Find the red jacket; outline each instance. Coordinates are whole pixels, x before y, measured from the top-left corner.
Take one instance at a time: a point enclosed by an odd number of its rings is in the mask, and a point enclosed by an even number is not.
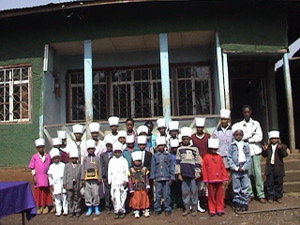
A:
[[[222,160],[221,156],[217,154],[211,154],[207,153],[209,154],[205,154],[203,158],[202,169],[203,182],[206,183],[214,183],[219,182],[228,181],[228,177],[227,172]]]

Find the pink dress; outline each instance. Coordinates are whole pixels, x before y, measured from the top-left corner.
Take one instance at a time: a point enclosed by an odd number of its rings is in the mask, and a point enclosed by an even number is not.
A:
[[[50,165],[51,163],[51,159],[49,154],[45,153],[44,155],[45,159],[43,161],[39,155],[39,153],[37,153],[33,155],[29,163],[29,165],[28,167],[35,170],[34,181],[34,187],[48,187],[49,185],[48,181],[48,177],[47,173]]]

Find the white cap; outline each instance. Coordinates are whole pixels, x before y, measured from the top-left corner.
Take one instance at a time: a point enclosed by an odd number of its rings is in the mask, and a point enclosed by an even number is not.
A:
[[[118,126],[119,124],[119,118],[114,116],[110,117],[109,116],[108,121],[110,126]]]
[[[176,139],[171,138],[170,141],[170,146],[171,148],[175,148],[179,146],[179,141],[180,140]]]
[[[269,139],[274,138],[280,138],[280,132],[275,130],[271,131],[268,133]]]
[[[57,145],[61,145],[62,143],[62,142],[61,138],[52,138],[52,144],[53,146]]]
[[[95,141],[91,139],[90,139],[86,141],[86,147],[87,149],[91,148],[95,148]]]
[[[166,122],[164,118],[161,118],[157,120],[157,128],[162,127],[166,127]]]
[[[233,135],[237,130],[240,130],[244,132],[244,127],[238,123],[237,123],[233,125],[232,127],[232,131]]]
[[[185,137],[186,136],[191,137],[192,133],[192,129],[189,127],[182,127],[180,131],[181,131],[180,134],[181,132],[181,137]]]
[[[143,125],[142,125],[140,126],[139,126],[137,130],[137,134],[139,135],[144,132],[145,132],[147,135],[149,130],[147,126]]]
[[[125,130],[121,130],[119,131],[118,132],[118,138],[121,137],[125,137],[126,139],[127,133]]]
[[[35,145],[36,147],[41,146],[45,146],[45,140],[42,138],[37,139],[35,141]]]
[[[57,133],[58,138],[65,139],[67,138],[67,134],[65,130],[58,130]]]
[[[166,138],[162,136],[160,136],[156,138],[156,146],[161,145],[166,145]]]
[[[135,141],[135,136],[133,135],[127,135],[126,138],[126,143],[134,143]]]
[[[109,143],[110,144],[114,144],[115,140],[116,139],[112,136],[106,136],[104,140],[105,140],[105,144]]]
[[[147,136],[138,136],[137,139],[137,144],[146,144],[147,142]]]
[[[221,109],[220,112],[220,118],[223,118],[230,119],[230,117],[231,111],[227,109]]]
[[[84,126],[80,124],[76,124],[72,126],[73,133],[79,133],[83,134],[84,130]]]
[[[89,128],[91,133],[94,132],[99,132],[100,128],[100,123],[97,122],[93,122],[89,124]]]
[[[119,150],[123,151],[123,144],[118,141],[114,143],[113,146],[113,151]]]
[[[205,124],[206,118],[202,117],[198,118],[195,118],[195,126],[198,127],[205,127]]]
[[[50,155],[51,159],[55,157],[56,156],[60,156],[59,150],[56,148],[52,148],[50,151]]]
[[[79,158],[79,156],[78,149],[76,148],[71,148],[69,154],[69,158]]]
[[[211,138],[209,139],[208,140],[208,148],[217,149],[219,148],[219,139],[215,139]]]
[[[170,121],[168,125],[169,125],[169,130],[179,130],[179,121]]]
[[[132,160],[134,161],[138,160],[142,160],[142,151],[135,151],[131,153]]]

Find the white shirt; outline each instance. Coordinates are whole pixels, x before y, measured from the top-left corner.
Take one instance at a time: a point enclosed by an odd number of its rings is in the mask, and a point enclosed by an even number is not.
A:
[[[116,158],[115,156],[110,159],[108,167],[108,184],[111,184],[112,186],[117,185],[121,185],[125,182],[128,182],[128,173],[129,175],[128,163],[126,159],[122,156],[118,158]]]
[[[236,142],[238,149],[238,162],[241,163],[245,162],[246,160],[246,158],[243,150],[244,142],[242,141],[237,142],[236,140]]]
[[[53,193],[54,195],[64,193],[66,193],[66,191],[63,187],[63,178],[65,166],[66,165],[62,162],[57,163],[59,164],[53,163],[51,164],[48,171],[49,183],[51,185],[53,185]]]
[[[274,144],[271,145],[272,149],[272,154],[270,163],[273,165],[275,164],[275,152],[278,145],[279,144],[272,145]]]

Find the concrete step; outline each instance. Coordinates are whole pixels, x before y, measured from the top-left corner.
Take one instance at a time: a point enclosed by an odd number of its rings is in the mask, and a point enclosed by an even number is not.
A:
[[[286,172],[284,178],[284,182],[291,182],[300,181],[300,170],[289,170],[287,171]],[[266,180],[266,176],[265,176],[264,172],[262,172],[262,176],[263,180]],[[300,192],[300,189],[299,190]]]
[[[284,182],[283,187],[284,192],[299,192],[300,188],[300,181],[290,181],[288,182]]]
[[[289,160],[284,160],[285,171],[288,172],[286,171],[293,170],[300,170],[300,159],[293,159]],[[265,166],[266,162],[264,161],[265,162],[261,162],[261,170],[264,171],[265,171]]]

